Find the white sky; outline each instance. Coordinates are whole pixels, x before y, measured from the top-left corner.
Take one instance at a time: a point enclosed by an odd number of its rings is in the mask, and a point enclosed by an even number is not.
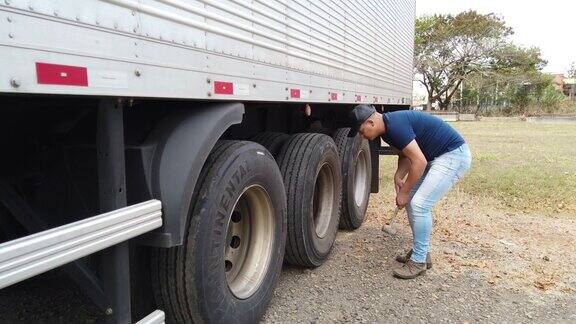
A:
[[[514,43],[528,47],[535,46],[541,49],[542,57],[549,62],[544,69],[545,72],[564,73],[569,69],[570,63],[576,61],[576,0],[521,1],[515,0],[416,0],[417,15],[449,13],[454,14],[471,9],[483,14],[492,13],[502,15],[508,26],[512,27],[515,33],[512,37]]]

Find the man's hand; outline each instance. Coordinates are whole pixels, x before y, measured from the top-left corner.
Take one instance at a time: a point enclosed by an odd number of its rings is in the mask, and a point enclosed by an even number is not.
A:
[[[410,160],[408,175],[405,182],[400,188],[399,192],[397,192],[396,201],[398,208],[404,208],[409,201],[409,196],[411,191],[414,186],[418,181],[424,172],[427,165],[426,159],[415,140],[412,140],[402,151],[403,156]]]
[[[396,194],[398,194],[404,183],[403,179],[396,177],[394,177],[395,190]]]
[[[396,203],[398,207],[399,208],[401,209],[405,207],[409,201],[409,195],[400,191],[399,191],[396,196]]]

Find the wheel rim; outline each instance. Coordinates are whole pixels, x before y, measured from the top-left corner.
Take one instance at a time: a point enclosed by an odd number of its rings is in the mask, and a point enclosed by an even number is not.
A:
[[[334,206],[334,174],[332,169],[328,163],[322,164],[322,166],[316,178],[313,199],[313,215],[314,225],[317,236],[321,238],[325,237],[328,231],[332,217],[332,214]]]
[[[245,189],[237,201],[229,221],[227,235],[224,264],[228,286],[231,291],[237,298],[244,299],[248,298],[256,292],[262,283],[265,276],[268,271],[274,240],[274,213],[270,197],[265,189],[257,184]]]
[[[364,150],[360,150],[356,158],[356,164],[354,178],[354,198],[356,206],[360,207],[364,202],[366,194],[367,176],[367,167],[368,169],[366,154]]]

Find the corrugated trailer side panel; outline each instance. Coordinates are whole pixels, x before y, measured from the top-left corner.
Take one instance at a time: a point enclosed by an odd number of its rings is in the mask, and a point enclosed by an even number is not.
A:
[[[248,101],[293,101],[312,102],[408,104],[411,99],[415,1],[411,0],[187,0],[65,0],[53,1],[31,0],[11,0],[0,3],[0,91],[6,93],[62,94]],[[77,78],[88,80],[83,83],[74,82]]]

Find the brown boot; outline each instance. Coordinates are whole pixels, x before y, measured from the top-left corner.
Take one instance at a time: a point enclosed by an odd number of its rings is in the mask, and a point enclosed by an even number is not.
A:
[[[412,254],[412,249],[411,249],[405,254],[401,254],[396,256],[396,261],[402,263],[406,263],[410,258]],[[431,269],[433,265],[431,259],[430,253],[427,253],[426,264],[427,269]]]
[[[409,259],[408,261],[393,271],[393,275],[398,278],[405,279],[412,279],[426,272],[426,263],[417,263]]]

